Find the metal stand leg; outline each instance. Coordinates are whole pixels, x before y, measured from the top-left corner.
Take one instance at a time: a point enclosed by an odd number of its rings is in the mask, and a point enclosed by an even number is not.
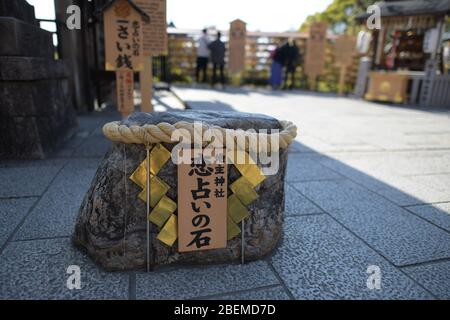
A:
[[[242,265],[245,264],[245,223],[243,219],[241,222],[241,263]]]
[[[146,216],[147,228],[147,250],[146,254],[147,266],[147,272],[151,271],[150,270],[150,223],[149,219],[150,211],[150,146],[147,146],[146,149],[146,188],[147,192],[146,196],[147,212]]]

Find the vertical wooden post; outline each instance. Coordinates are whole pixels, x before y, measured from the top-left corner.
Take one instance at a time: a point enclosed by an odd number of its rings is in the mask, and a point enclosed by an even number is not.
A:
[[[134,73],[143,70],[143,51],[142,47],[143,40],[142,23],[150,18],[131,4],[131,2],[125,1],[112,1],[110,5],[103,10],[105,50],[105,71],[116,71],[117,95],[117,103],[119,111],[124,118],[134,111]]]
[[[438,38],[436,42],[436,46],[434,47],[432,52],[431,55],[431,59],[436,59],[436,56],[439,49],[440,48],[442,31],[443,24],[443,20],[440,20],[437,24],[436,30],[437,28],[438,32]]]
[[[98,66],[95,61],[97,60],[97,51],[92,48],[88,36],[90,28],[82,28],[82,30],[69,30],[66,25],[57,23],[58,47],[59,58],[65,60],[70,72],[68,79],[69,85],[72,92],[71,97],[72,101],[78,112],[94,111],[94,102],[96,95],[99,100],[99,90],[97,89],[100,83],[90,76],[90,66],[95,67],[93,74],[96,78],[98,71]],[[54,1],[56,20],[65,22],[67,18],[67,7],[75,3],[73,0],[58,0]],[[81,8],[83,14],[89,10],[90,3],[82,1],[76,2]],[[84,24],[87,18],[83,15],[82,20]],[[95,31],[97,27],[95,24],[92,28]],[[87,50],[90,54],[85,54]],[[95,55],[90,53],[95,51]],[[95,45],[95,41],[91,41]]]
[[[117,102],[118,110],[122,115],[123,119],[127,117],[134,111],[134,74],[132,70],[116,70],[116,78]]]
[[[153,92],[152,69],[152,56],[148,56],[144,58],[144,69],[140,73],[140,78],[141,100],[141,112],[153,112],[152,100]]]
[[[308,76],[308,89],[312,91],[316,90],[317,84],[317,75],[313,74]]]
[[[382,25],[382,27],[380,31],[379,31],[376,56],[375,60],[375,64],[379,67],[382,63],[384,60],[384,48],[387,31],[387,27]]]
[[[230,22],[229,41],[229,56],[228,67],[230,74],[235,75],[245,70],[245,50],[247,33],[246,30],[246,23],[239,19]]]
[[[347,69],[345,65],[341,64],[340,67],[339,85],[338,90],[339,95],[343,95],[344,91],[345,83],[346,69]]]

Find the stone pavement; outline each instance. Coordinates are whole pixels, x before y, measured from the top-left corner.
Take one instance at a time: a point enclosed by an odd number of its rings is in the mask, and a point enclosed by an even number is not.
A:
[[[279,247],[272,255],[263,260],[242,265],[224,265],[163,268],[149,274],[142,272],[107,273],[99,269],[83,254],[71,247],[69,239],[80,203],[95,173],[98,164],[110,144],[100,133],[103,123],[119,118],[116,113],[108,111],[80,117],[80,128],[73,138],[49,159],[40,161],[0,161],[0,298],[53,299],[359,299],[450,299],[450,112],[443,110],[425,110],[377,104],[329,95],[300,92],[275,92],[264,90],[228,89],[223,91],[178,87],[173,91],[193,109],[232,110],[269,114],[278,118],[294,121],[299,127],[299,136],[291,147],[286,186],[285,232]],[[82,289],[70,291],[66,287],[68,265],[80,265]],[[370,290],[367,286],[367,268],[374,265],[381,269],[381,290]],[[158,110],[179,108],[179,103],[167,93],[157,93]]]

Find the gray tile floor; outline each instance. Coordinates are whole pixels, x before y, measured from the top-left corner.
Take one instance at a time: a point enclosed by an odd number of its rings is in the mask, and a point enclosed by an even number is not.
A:
[[[273,92],[265,90],[230,89],[221,91],[178,87],[174,91],[194,109],[234,110],[269,114],[278,118],[294,121],[299,126],[299,136],[291,147],[287,174],[284,236],[277,250],[266,259],[244,265],[225,265],[164,268],[149,274],[141,272],[109,273],[100,270],[83,254],[70,245],[70,237],[77,212],[101,158],[111,144],[102,137],[100,128],[104,123],[118,118],[116,113],[106,112],[80,117],[79,131],[49,159],[41,161],[0,161],[0,298],[47,299],[419,299],[450,298],[450,110],[428,110],[370,103],[358,100],[305,92]],[[81,266],[82,290],[67,290],[66,283],[68,278],[67,269],[71,265]],[[169,93],[157,95],[158,112],[179,107],[179,103]],[[381,289],[368,289],[369,267],[377,266],[381,272]]]

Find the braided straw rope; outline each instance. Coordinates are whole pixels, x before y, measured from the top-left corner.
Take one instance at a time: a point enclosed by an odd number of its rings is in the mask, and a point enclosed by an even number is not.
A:
[[[119,121],[106,123],[103,128],[104,135],[109,139],[115,142],[120,142],[128,144],[141,144],[148,145],[158,143],[172,143],[179,142],[171,140],[172,134],[175,130],[182,129],[177,133],[183,137],[183,141],[193,140],[195,128],[197,133],[201,138],[203,136],[200,131],[205,132],[209,130],[215,131],[216,130],[220,131],[222,137],[226,137],[231,133],[238,146],[248,150],[250,146],[256,146],[260,143],[266,142],[269,148],[271,148],[271,142],[278,138],[279,144],[279,148],[284,149],[294,140],[297,134],[297,128],[291,121],[280,121],[282,128],[280,132],[272,134],[260,133],[251,130],[247,131],[241,130],[226,129],[216,126],[210,126],[203,124],[194,128],[194,124],[185,121],[181,121],[173,124],[162,122],[155,125],[151,124],[147,124],[143,126],[131,125],[133,126],[121,125]],[[222,139],[219,143],[225,144],[225,139]],[[246,139],[237,139],[243,135]]]

